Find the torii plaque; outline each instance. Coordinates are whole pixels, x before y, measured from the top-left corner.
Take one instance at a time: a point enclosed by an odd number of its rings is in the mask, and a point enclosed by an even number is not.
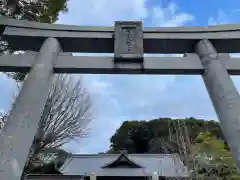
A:
[[[115,36],[114,47],[114,57],[116,61],[121,61],[126,62],[131,61],[141,62],[143,59],[143,37],[142,22],[140,21],[117,21],[115,24],[115,31],[114,38]]]

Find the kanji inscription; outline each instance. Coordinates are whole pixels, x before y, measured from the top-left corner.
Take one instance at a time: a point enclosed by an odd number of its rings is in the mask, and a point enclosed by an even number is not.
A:
[[[124,21],[122,22],[116,22],[115,25],[115,36],[114,49],[114,53],[115,59],[120,60],[141,60],[143,57],[143,47],[142,28],[142,23],[140,22],[136,22]]]

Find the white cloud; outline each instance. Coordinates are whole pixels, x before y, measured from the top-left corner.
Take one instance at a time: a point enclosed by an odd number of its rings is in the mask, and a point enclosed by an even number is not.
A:
[[[166,8],[160,7],[162,6],[157,6],[152,8],[152,25],[156,26],[167,27],[182,26],[187,23],[194,20],[194,16],[184,12],[181,12],[178,6],[174,3],[170,3]]]
[[[93,25],[111,25],[114,21],[119,20],[136,20],[143,19],[147,17],[147,11],[146,4],[147,0],[120,0],[122,1],[114,0],[91,0],[83,1],[75,0],[71,0],[68,4],[69,10],[68,14],[64,14],[60,16],[60,20],[59,21],[60,23],[69,24],[80,25],[78,24]]]
[[[204,119],[216,119],[216,116],[203,82],[200,76],[154,76],[124,75],[101,75],[97,76],[91,75],[86,75],[88,82],[96,88],[95,90],[94,103],[97,103],[98,111],[97,119],[90,124],[92,130],[90,135],[91,136],[79,144],[81,148],[72,147],[75,152],[83,152],[94,153],[107,150],[109,146],[109,142],[110,138],[123,121],[128,120],[148,120],[160,117],[189,117],[191,116]]]
[[[216,16],[213,16],[208,19],[208,24],[210,25],[225,24],[229,24],[239,22],[237,18],[239,17],[240,13],[240,9],[236,9],[229,11],[224,11],[221,9],[219,9]]]
[[[210,17],[208,20],[208,24],[211,25],[223,24],[227,24],[231,21],[230,20],[228,16],[225,12],[220,9],[219,8],[218,13],[216,17]]]
[[[87,75],[83,77],[85,81],[88,80],[87,85],[93,96],[94,102],[94,108],[96,111],[96,119],[89,124],[92,129],[90,136],[79,145],[75,143],[70,143],[70,149],[76,152],[90,152],[94,153],[108,149],[109,144],[109,140],[111,136],[124,120],[138,119],[143,118],[154,118],[161,114],[165,114],[166,109],[161,102],[162,99],[164,102],[168,101],[168,97],[166,95],[168,89],[175,81],[175,76],[163,76],[159,77],[153,76],[113,76]],[[67,14],[61,14],[58,23],[80,25],[93,25],[97,26],[102,25],[113,25],[113,22],[119,20],[143,20],[145,25],[152,26],[181,26],[193,20],[193,16],[182,11],[176,4],[172,3],[165,7],[160,4],[151,8],[147,6],[148,0],[89,0],[85,1],[75,0],[68,1],[69,11]],[[171,107],[167,104],[169,112],[172,112]],[[149,109],[154,106],[153,110]],[[160,111],[162,107],[164,111]]]
[[[93,79],[92,80],[87,82],[88,87],[89,91],[93,94],[98,94],[103,92],[107,90],[107,88],[111,87],[113,85],[110,82],[102,81],[97,78]]]
[[[166,93],[171,86],[175,81],[175,76],[163,76],[159,77],[153,76],[145,76],[95,75],[85,75],[84,79],[94,99],[95,118],[90,124],[91,131],[90,133],[90,137],[82,141],[80,145],[72,142],[68,147],[76,152],[87,153],[94,153],[107,150],[109,146],[109,142],[110,138],[123,121],[126,120],[145,118],[155,118],[162,113],[157,107],[161,109],[162,105],[160,100],[164,99],[167,100]],[[61,15],[58,23],[80,25],[93,25],[97,26],[102,25],[113,25],[114,21],[119,20],[144,20],[144,25],[151,26],[181,26],[188,22],[192,21],[194,17],[186,13],[182,12],[176,4],[170,3],[166,8],[162,7],[160,3],[156,6],[152,7],[147,6],[148,0],[124,0],[120,1],[116,0],[90,0],[86,1],[72,0],[68,2],[70,13]],[[153,107],[152,104],[156,107],[151,110],[149,108]]]
[[[66,14],[61,14],[58,23],[66,24],[83,25],[113,25],[114,21],[121,20],[143,20],[150,19],[151,23],[150,26],[181,26],[188,22],[193,20],[194,18],[193,16],[187,13],[181,11],[179,7],[175,3],[171,3],[166,7],[162,7],[160,2],[158,6],[147,7],[148,0],[124,0],[120,1],[116,0],[90,0],[86,1],[72,0],[68,2],[69,12]]]

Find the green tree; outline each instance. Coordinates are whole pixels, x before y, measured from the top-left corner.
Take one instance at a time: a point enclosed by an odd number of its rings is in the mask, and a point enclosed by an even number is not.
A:
[[[206,121],[194,118],[178,119],[164,118],[157,119],[149,121],[125,121],[121,126],[111,138],[110,143],[111,141],[110,153],[117,152],[122,149],[128,150],[128,153],[177,153],[181,154],[184,150],[183,144],[189,142],[187,143],[191,144],[195,143],[196,138],[200,132],[205,132],[209,131],[213,134],[219,138],[224,140],[223,134],[220,127],[219,123],[212,121]],[[186,138],[183,142],[183,137],[187,138],[187,141]]]
[[[2,0],[0,3],[0,15],[10,17],[8,18],[17,19],[22,19],[32,21],[48,23],[52,23],[58,20],[58,16],[60,12],[61,11],[65,12],[68,10],[67,7],[67,2],[68,0],[20,0]]]
[[[35,158],[36,159],[32,159],[28,166],[25,166],[24,172],[26,173],[24,174],[58,174],[60,173],[58,170],[71,155],[71,153],[65,151],[65,150],[57,148],[45,148],[41,150]]]
[[[60,12],[67,12],[67,1],[69,0],[4,0],[0,1],[0,16],[4,16],[13,19],[18,19],[32,21],[48,23],[53,23],[57,21]],[[14,73],[6,73],[10,76],[17,81],[23,81],[26,75],[27,74],[18,72]],[[4,41],[0,41],[0,53],[7,52],[12,53],[12,50],[8,48],[8,43]]]
[[[240,180],[240,174],[237,170],[236,165],[232,157],[232,155],[228,148],[227,148],[225,143],[220,139],[219,139],[214,136],[209,132],[204,132],[206,133],[201,133],[197,136],[195,144],[191,146],[191,156],[189,156],[190,162],[189,160],[190,169],[192,169],[192,176],[196,178],[199,177],[203,177],[200,179],[207,180],[211,179],[224,180]]]
[[[125,149],[129,152],[127,153],[143,153],[147,151],[149,138],[150,138],[151,134],[149,131],[149,130],[145,121],[125,121],[120,128],[119,128],[114,136],[112,136],[111,141],[112,145],[111,143],[112,150],[109,152],[117,152],[123,149]]]

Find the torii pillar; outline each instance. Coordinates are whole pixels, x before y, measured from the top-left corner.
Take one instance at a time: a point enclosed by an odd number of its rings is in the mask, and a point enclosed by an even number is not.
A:
[[[209,40],[204,39],[198,42],[196,46],[196,52],[199,56],[201,60],[204,67],[204,71],[202,75],[205,84],[217,115],[219,120],[226,139],[236,163],[239,169],[240,167],[240,96],[235,86],[224,65],[224,63],[217,52],[215,48]]]

